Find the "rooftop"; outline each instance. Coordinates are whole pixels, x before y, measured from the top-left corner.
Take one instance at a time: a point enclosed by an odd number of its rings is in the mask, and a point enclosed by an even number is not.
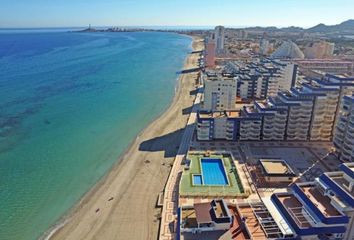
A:
[[[341,216],[341,214],[333,207],[331,203],[331,199],[329,197],[325,196],[321,193],[317,187],[308,185],[306,186],[299,186],[306,195],[311,202],[322,212],[324,216],[328,217],[335,216]]]
[[[309,218],[310,220],[311,218],[308,214],[304,214],[303,210],[303,206],[301,202],[292,194],[280,194],[282,195],[277,195],[277,197],[281,203],[290,215],[297,225],[301,228],[309,228],[312,226],[310,222],[311,221],[306,220]]]
[[[291,176],[295,176],[295,174],[288,164],[287,164],[285,160],[279,159],[260,159],[260,161],[259,161],[263,169],[267,175],[278,175]]]
[[[212,220],[210,213],[211,206],[210,203],[198,203],[194,204],[195,213],[197,222],[200,223],[210,223]]]
[[[204,80],[209,81],[230,81],[230,80],[234,81],[234,75],[225,73],[215,72],[206,72],[204,76]]]
[[[248,230],[249,234],[251,235],[251,239],[261,239],[278,238],[282,236],[282,233],[274,219],[271,215],[266,206],[260,201],[249,201],[251,202],[238,204],[237,208],[240,215],[245,221],[245,225]]]
[[[328,63],[345,64],[350,64],[348,65],[352,64],[352,62],[339,59],[296,59],[295,61],[298,63],[306,63],[304,64],[309,63]]]
[[[238,111],[217,111],[213,112],[199,112],[199,116],[202,118],[211,118],[215,119],[220,118],[226,118],[224,117],[231,118],[235,118],[240,116],[240,112]]]
[[[198,224],[196,216],[196,212],[194,208],[182,208],[181,214],[182,218],[182,221],[184,221],[184,227],[187,228],[197,228],[198,226]]]

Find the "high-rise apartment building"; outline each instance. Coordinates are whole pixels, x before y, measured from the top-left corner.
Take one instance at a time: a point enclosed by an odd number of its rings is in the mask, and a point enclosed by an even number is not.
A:
[[[325,78],[321,79],[308,79],[299,86],[291,88],[291,91],[281,91],[274,97],[270,97],[266,100],[260,101],[256,101],[252,107],[244,107],[238,114],[229,115],[225,115],[226,121],[230,124],[222,125],[214,125],[213,116],[206,117],[206,111],[203,112],[203,118],[199,113],[198,120],[197,134],[201,131],[206,131],[202,123],[209,122],[210,129],[214,132],[225,132],[229,137],[218,135],[218,139],[237,140],[269,140],[310,141],[331,141],[336,123],[341,126],[343,117],[339,115],[340,101],[345,95],[351,95],[354,91],[354,78],[327,74]],[[216,137],[212,134],[209,134],[209,139],[202,138],[204,140],[212,140]],[[223,128],[225,125],[225,130],[219,131],[218,128]]]
[[[216,28],[215,26],[215,31],[214,33],[216,45],[216,52],[218,53],[222,53],[224,51],[225,35],[225,28],[222,26],[217,26]]]
[[[204,85],[204,95],[202,103],[201,109],[209,111],[218,111],[231,110],[235,108],[236,96],[237,83],[236,78],[232,75],[225,74],[221,73],[214,73],[208,72],[201,75],[202,81]]]
[[[334,133],[333,143],[334,143],[337,152],[341,161],[354,161],[354,95],[351,96],[344,96],[342,100],[341,106],[338,119]]]
[[[270,96],[276,96],[279,91],[290,90],[291,87],[295,86],[297,75],[297,65],[291,62],[287,62],[271,59],[263,59],[258,62],[254,61],[250,63],[242,63],[238,62],[232,63],[228,63],[227,68],[238,80],[237,97],[244,101],[251,100],[264,99]]]
[[[205,59],[205,64],[207,68],[213,68],[215,67],[216,47],[215,41],[211,38],[206,38],[205,41],[205,55],[204,53]]]

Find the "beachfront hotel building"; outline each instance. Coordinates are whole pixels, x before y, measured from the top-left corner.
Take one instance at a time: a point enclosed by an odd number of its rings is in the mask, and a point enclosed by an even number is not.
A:
[[[354,162],[354,96],[345,96],[343,97],[341,106],[337,123],[336,124],[333,141],[334,145],[341,161],[349,161]]]
[[[282,215],[283,219],[293,232],[295,237],[303,239],[354,239],[354,166],[352,162],[345,164],[341,164],[338,172],[328,172],[323,174],[312,182],[297,183],[291,186],[290,191],[283,193],[274,193],[271,197],[271,201],[275,206],[277,211]]]
[[[204,91],[202,103],[201,109],[209,111],[221,111],[234,109],[235,107],[236,98],[237,82],[236,78],[232,75],[221,73],[212,72],[208,72],[201,75],[201,80],[204,85]]]
[[[278,92],[277,96],[268,98],[267,100],[255,101],[254,106],[246,106],[237,113],[231,111],[218,113],[214,111],[211,115],[206,111],[200,111],[197,116],[197,140],[209,140],[220,139],[237,141],[238,140],[273,140],[304,141],[328,141],[332,140],[334,129],[339,117],[339,112],[341,99],[347,95],[352,95],[354,88],[354,78],[343,76],[338,76],[327,74],[324,78],[320,79],[311,78],[296,87],[292,87],[290,91],[286,91]],[[224,124],[214,124],[218,121],[223,121]],[[221,120],[215,121],[217,115]]]
[[[216,26],[215,29],[214,33],[214,37],[216,44],[216,51],[218,54],[223,53],[224,49],[225,37],[225,28],[222,26]]]

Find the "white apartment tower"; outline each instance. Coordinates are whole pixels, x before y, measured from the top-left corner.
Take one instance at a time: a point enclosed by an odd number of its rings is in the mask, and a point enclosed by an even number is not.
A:
[[[225,28],[222,26],[218,26],[216,27],[215,28],[215,35],[216,49],[217,53],[219,53],[223,52],[224,48],[225,34]]]
[[[202,109],[208,111],[218,111],[231,110],[235,108],[236,96],[237,86],[237,82],[236,78],[231,75],[222,74],[216,73],[206,73],[201,76],[204,83],[204,96]]]

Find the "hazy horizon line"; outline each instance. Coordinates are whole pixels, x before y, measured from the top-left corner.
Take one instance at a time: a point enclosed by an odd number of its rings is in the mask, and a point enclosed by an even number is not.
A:
[[[126,28],[165,28],[163,29],[170,28],[187,28],[185,29],[195,28],[193,29],[201,28],[201,30],[210,29],[214,29],[216,25],[113,25],[107,26],[95,25],[91,25],[92,28],[109,28],[113,27]],[[27,26],[19,27],[1,26],[0,29],[8,30],[15,29],[13,30],[28,29],[58,29],[79,28],[87,28],[90,26],[88,25],[84,26]],[[293,25],[289,26],[271,25],[222,25],[226,28],[254,28],[259,27],[266,28],[273,27],[280,28],[297,27],[305,29],[313,26],[297,26]]]

